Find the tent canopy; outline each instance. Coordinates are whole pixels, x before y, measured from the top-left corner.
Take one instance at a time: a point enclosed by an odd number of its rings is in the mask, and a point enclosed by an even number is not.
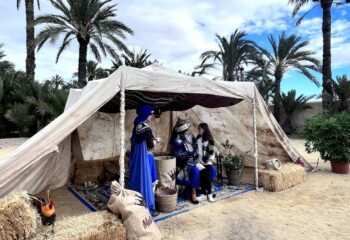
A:
[[[245,97],[237,92],[231,91],[224,86],[202,77],[190,77],[164,68],[156,63],[142,69],[137,69],[139,74],[137,78],[133,77],[126,81],[134,83],[132,85],[126,84],[125,89],[125,109],[127,110],[134,109],[141,104],[147,103],[153,105],[158,108],[163,112],[171,110],[174,111],[182,111],[187,110],[197,105],[209,108],[228,107],[240,102]],[[120,93],[115,95],[115,96],[99,109],[99,111],[109,113],[116,113],[120,112]],[[171,80],[165,89],[160,89],[159,82],[160,78],[165,83],[164,79],[170,77]],[[136,79],[149,79],[150,81],[146,85],[137,83]],[[154,75],[156,72],[157,76]]]
[[[165,111],[172,109],[177,110],[187,109],[196,105],[207,107],[221,107],[234,105],[245,98],[241,94],[218,83],[201,77],[194,78],[169,71],[159,71],[162,67],[155,65],[148,68],[140,69],[122,66],[106,79],[91,82],[80,92],[76,91],[77,95],[72,94],[67,102],[65,112],[39,132],[19,147],[7,157],[0,160],[0,197],[16,190],[26,190],[32,193],[38,192],[47,187],[63,185],[68,181],[70,162],[70,134],[93,114],[104,107],[116,111],[113,107],[109,108],[112,104],[108,104],[109,100],[115,101],[115,96],[123,89],[127,93],[126,108],[135,108],[137,104],[153,97],[165,100],[158,106]],[[135,94],[141,94],[141,98],[134,98]],[[131,97],[128,103],[128,96],[129,92]]]

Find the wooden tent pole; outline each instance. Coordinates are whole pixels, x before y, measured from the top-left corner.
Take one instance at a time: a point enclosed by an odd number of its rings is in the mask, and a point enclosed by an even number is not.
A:
[[[255,187],[257,191],[263,191],[263,189],[261,188],[259,188],[259,184],[258,165],[258,150],[257,137],[257,133],[256,114],[256,89],[254,86],[254,93],[252,106],[253,108],[253,134],[254,144],[253,142],[254,149],[255,167]]]

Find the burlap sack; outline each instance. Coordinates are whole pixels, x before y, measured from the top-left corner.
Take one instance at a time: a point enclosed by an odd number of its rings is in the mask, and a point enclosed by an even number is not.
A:
[[[149,213],[144,200],[141,194],[135,191],[124,189],[123,190],[117,181],[113,181],[111,185],[111,190],[112,194],[109,200],[108,204],[108,208],[115,214],[122,216],[123,223],[126,229],[127,235],[127,239],[132,240],[137,239],[152,240],[156,240],[161,239],[161,234],[158,227],[154,222],[152,217]]]
[[[157,170],[157,174],[159,182],[159,187],[161,187],[175,189],[176,185],[176,158],[171,156],[158,156],[160,157],[155,157],[156,166]]]

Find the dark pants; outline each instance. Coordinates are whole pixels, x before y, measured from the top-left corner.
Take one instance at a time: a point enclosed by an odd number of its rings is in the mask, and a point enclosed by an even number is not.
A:
[[[200,173],[200,181],[201,189],[203,194],[210,194],[212,193],[212,189],[211,185],[212,181],[211,175],[212,169],[212,165],[205,165],[205,169],[201,170]]]

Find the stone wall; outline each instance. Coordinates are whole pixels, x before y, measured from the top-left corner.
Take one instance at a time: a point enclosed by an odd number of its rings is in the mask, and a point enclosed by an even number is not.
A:
[[[314,116],[322,113],[322,102],[311,102],[307,104],[312,107],[295,113],[293,113],[291,121],[292,121],[292,125],[296,128],[296,132],[299,133],[300,133],[307,120]]]
[[[311,106],[311,108],[300,111],[293,114],[291,119],[293,127],[297,128],[296,129],[296,133],[299,134],[300,134],[301,131],[303,126],[304,126],[306,121],[310,118],[314,116],[322,113],[322,101],[317,101],[313,102],[310,102],[307,104]],[[273,105],[269,105],[269,109],[273,112]],[[282,116],[281,119],[284,120],[284,117],[282,112]],[[350,105],[350,101],[349,99],[349,103]]]

